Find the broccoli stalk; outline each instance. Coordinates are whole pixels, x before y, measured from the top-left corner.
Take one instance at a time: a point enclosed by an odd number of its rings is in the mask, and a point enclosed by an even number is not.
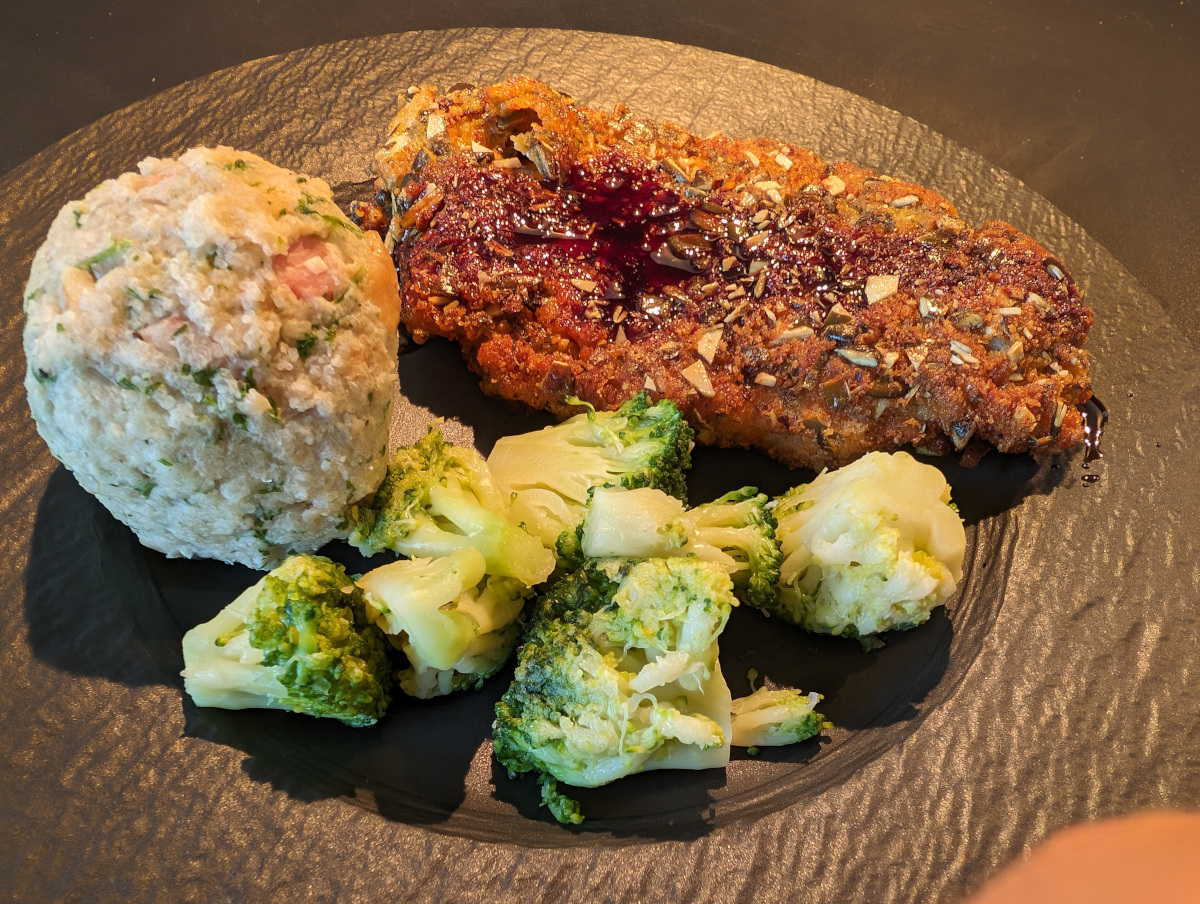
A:
[[[773,605],[782,557],[775,539],[775,521],[767,507],[768,498],[750,486],[731,492],[709,503],[687,509],[676,499],[654,489],[599,488],[593,491],[580,532],[580,550],[585,557],[651,557],[693,555],[720,566],[732,577],[737,598],[760,608]]]
[[[401,689],[410,696],[428,698],[470,687],[477,688],[504,665],[514,649],[520,631],[517,622],[529,590],[515,579],[487,575],[484,555],[470,546],[436,559],[399,560],[366,573],[357,580],[364,593],[368,613],[409,659],[410,667],[398,673]]]
[[[725,766],[729,757],[731,698],[717,659],[717,640],[735,603],[729,578],[721,569],[696,558],[594,561],[557,582],[537,601],[519,653],[513,682],[497,705],[492,737],[495,754],[512,775],[532,771],[572,786],[595,787],[636,772],[668,768],[696,769]],[[557,819],[578,817],[578,810],[551,785],[550,807]]]
[[[235,599],[213,619],[188,631],[183,640],[185,688],[197,705],[229,709],[260,708],[279,709],[338,719],[354,727],[374,724],[387,708],[390,671],[383,634],[368,620],[362,594],[340,565],[320,556],[293,556]]]
[[[823,715],[813,710],[823,697],[816,693],[805,694],[795,689],[770,689],[762,686],[750,695],[732,700],[732,745],[743,747],[778,746],[797,743],[815,736],[824,729],[832,727]]]
[[[462,548],[473,548],[484,556],[487,574],[513,578],[529,587],[544,581],[554,569],[555,557],[534,537],[510,520],[508,500],[498,491],[486,462],[473,448],[450,445],[435,425],[418,444],[396,450],[384,479],[370,504],[352,507],[354,527],[348,541],[367,556],[388,550],[413,558],[446,556]]]
[[[820,474],[813,482],[787,491],[776,503],[777,536],[783,556],[778,597],[761,608],[810,631],[866,638],[879,632],[915,627],[929,619],[932,609],[949,599],[962,575],[966,539],[962,523],[950,501],[950,489],[940,471],[901,453],[872,453],[839,470]]]
[[[537,432],[500,438],[487,461],[497,479],[512,495],[512,517],[558,552],[561,561],[578,565],[576,528],[584,518],[590,490],[603,486],[655,487],[680,499],[686,499],[686,475],[695,434],[675,405],[665,400],[653,405],[644,391],[612,412],[589,411]]]

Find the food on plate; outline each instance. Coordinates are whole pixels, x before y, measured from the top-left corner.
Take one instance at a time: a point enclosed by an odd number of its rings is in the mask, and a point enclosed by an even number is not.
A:
[[[820,694],[803,692],[789,688],[770,689],[764,686],[755,690],[748,696],[735,699],[731,703],[732,723],[731,745],[750,748],[790,745],[814,737],[825,728],[831,727],[822,714],[815,712],[815,707],[823,698]]]
[[[583,521],[590,492],[599,486],[654,487],[686,500],[686,473],[690,465],[694,434],[676,406],[667,400],[652,404],[644,391],[614,405],[615,411],[588,410],[557,425],[537,431],[498,439],[487,461],[498,482],[511,497],[511,516],[556,552],[563,563],[577,560],[578,525]]]
[[[763,610],[810,631],[864,637],[885,631],[910,628],[924,623],[953,593],[961,577],[966,541],[962,521],[951,502],[950,488],[941,472],[903,452],[891,454],[877,452],[789,491],[776,502],[777,537],[783,556],[778,597]]]
[[[595,489],[588,504],[586,518],[580,529],[580,551],[588,558],[694,556],[719,566],[731,577],[737,598],[754,606],[768,606],[774,602],[782,557],[775,536],[775,521],[768,507],[768,497],[750,486],[735,490],[709,503],[686,509],[682,501],[654,488],[627,489],[617,487]]]
[[[368,613],[395,646],[402,650],[410,664],[397,675],[400,688],[411,697],[429,698],[468,688],[479,689],[484,681],[504,666],[515,648],[520,632],[519,618],[530,590],[516,579],[486,574],[486,558],[476,549],[468,545],[437,558],[403,559],[375,568],[356,580],[364,592]]]
[[[374,490],[384,476],[390,409],[396,389],[398,292],[395,273],[377,235],[363,233],[338,210],[326,184],[229,148],[196,148],[177,159],[145,159],[136,171],[108,181],[61,210],[34,259],[25,299],[26,390],[38,429],[57,459],[146,545],[173,556],[207,557],[259,567],[277,564],[290,551],[311,551],[345,533],[347,506]]]
[[[695,558],[593,561],[552,585],[535,603],[520,650],[513,682],[497,704],[492,743],[498,760],[512,774],[537,772],[543,781],[544,801],[560,821],[579,822],[578,808],[549,781],[593,788],[637,772],[660,769],[700,769],[724,766],[729,760],[731,696],[718,662],[718,639],[736,602],[729,577],[721,568]]]
[[[474,448],[447,443],[435,424],[416,445],[396,449],[380,487],[370,500],[351,509],[354,528],[348,540],[367,556],[387,550],[409,557],[445,556],[464,548],[473,548],[482,554],[488,574],[513,579],[532,587],[549,577],[555,566],[555,557],[536,536],[526,532],[510,514],[510,498],[499,490],[487,462]]]
[[[377,157],[381,186],[389,196],[389,238],[403,278],[401,319],[418,343],[439,335],[458,342],[487,392],[566,416],[579,410],[575,398],[608,410],[643,388],[680,406],[704,443],[758,447],[792,466],[837,467],[868,452],[911,446],[933,454],[961,449],[969,462],[993,446],[1005,452],[1061,453],[1084,439],[1080,405],[1091,396],[1085,342],[1093,317],[1065,266],[1035,240],[1002,221],[968,227],[950,202],[928,189],[847,163],[828,164],[804,148],[773,140],[694,135],[677,126],[634,115],[619,105],[610,111],[589,109],[535,80],[520,78],[441,95],[429,84],[410,89]]]
[[[388,707],[391,676],[384,635],[368,618],[362,592],[339,565],[324,557],[300,555],[291,557],[236,598],[212,620],[189,630],[183,640],[185,690],[197,705],[229,709],[270,708],[336,719],[355,727],[373,725]]]

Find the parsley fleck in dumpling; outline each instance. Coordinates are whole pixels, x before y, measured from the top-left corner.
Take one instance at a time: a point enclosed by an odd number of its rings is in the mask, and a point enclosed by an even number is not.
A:
[[[33,263],[25,298],[26,389],[35,422],[51,450],[114,515],[133,529],[144,544],[172,556],[215,558],[262,568],[279,563],[289,551],[312,551],[346,532],[346,506],[372,492],[384,477],[390,408],[397,388],[398,289],[394,268],[377,235],[362,232],[339,211],[325,182],[281,168],[247,152],[194,148],[177,159],[145,159],[134,172],[106,182],[60,211]]]

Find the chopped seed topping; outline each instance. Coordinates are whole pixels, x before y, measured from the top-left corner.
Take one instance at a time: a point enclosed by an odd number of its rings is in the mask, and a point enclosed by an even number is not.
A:
[[[767,261],[755,260],[750,263],[748,270],[748,274],[751,276],[756,276],[760,271],[765,270],[768,266]]]
[[[627,337],[622,326],[618,326],[617,332],[614,340],[614,344],[620,345],[629,343]]]
[[[711,398],[715,396],[715,391],[702,361],[697,361],[680,372],[702,397]]]
[[[763,243],[770,236],[769,232],[763,231],[750,236],[743,240],[743,245],[748,248],[753,248]]]
[[[878,366],[878,362],[876,358],[867,353],[852,349],[838,348],[836,353],[851,363],[863,367],[874,367]]]
[[[705,331],[697,343],[697,352],[708,364],[712,364],[723,335],[723,326]]]
[[[885,369],[890,370],[899,359],[899,352],[893,351],[887,351],[882,354],[881,363]]]
[[[758,385],[766,387],[775,387],[777,383],[776,377],[770,374],[763,372],[759,372],[754,379],[754,382]]]
[[[829,195],[835,197],[840,195],[845,191],[846,186],[843,180],[837,176],[831,175],[822,181],[823,187],[828,191]]]
[[[909,194],[894,200],[890,203],[893,208],[905,208],[918,203],[919,199],[916,195]]]
[[[782,344],[789,341],[796,340],[807,340],[815,335],[814,330],[806,325],[785,330],[775,337],[771,343],[773,346]]]
[[[743,152],[748,161],[754,166],[757,167],[761,166],[761,161],[754,153],[747,149],[746,148]]]
[[[1024,347],[1022,342],[1019,340],[1010,345],[1006,353],[1009,359],[1014,365],[1020,362],[1024,356]]]
[[[775,181],[765,180],[753,184],[753,187],[760,189],[764,191],[775,190],[781,188],[781,184]]]
[[[927,349],[923,348],[911,348],[905,350],[906,356],[914,370],[919,370],[927,355]]]
[[[922,296],[918,301],[918,309],[922,317],[927,317],[938,312],[930,298]]]
[[[1019,307],[1003,307],[996,310],[997,313],[1003,316],[1017,316],[1022,313],[1022,309]]]
[[[753,288],[753,296],[756,298],[761,298],[765,291],[767,272],[763,269],[759,274]],[[771,316],[769,310],[767,316]],[[774,319],[772,315],[772,320]]]
[[[651,377],[647,376],[645,380],[644,387],[648,391],[654,392],[659,391],[657,386],[655,382]]]
[[[790,170],[793,164],[790,158],[788,158],[784,153],[780,153],[775,156],[775,162],[779,165],[786,171]]]
[[[776,315],[772,309],[768,308],[764,308],[764,313],[767,318],[774,324],[777,320]]]
[[[865,287],[865,293],[868,304],[872,304],[890,297],[898,293],[899,281],[899,276],[894,274],[888,275],[876,275],[868,276]]]
[[[585,279],[571,279],[570,281],[573,286],[584,292],[590,293],[595,291],[596,287],[596,283],[594,281]]]
[[[493,161],[493,166],[497,168],[506,169],[516,169],[522,166],[521,160],[515,156],[510,158],[498,158]]]
[[[747,303],[743,302],[733,309],[724,319],[725,324],[731,323],[743,314],[748,307]]]
[[[736,263],[736,258],[732,256],[723,258],[721,268],[724,272],[730,270]]]

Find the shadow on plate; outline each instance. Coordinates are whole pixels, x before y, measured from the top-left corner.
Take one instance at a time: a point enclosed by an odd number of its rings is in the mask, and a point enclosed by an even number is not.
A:
[[[67,469],[59,467],[51,475],[38,505],[25,579],[25,610],[31,648],[36,658],[58,669],[77,675],[100,677],[131,686],[175,683],[183,662],[179,644],[181,632],[168,613],[144,563],[143,550],[129,531],[113,519],[99,502],[81,488]]]
[[[554,423],[554,418],[543,412],[535,412],[486,395],[480,387],[479,379],[467,367],[458,346],[444,339],[434,338],[422,345],[409,345],[399,361],[399,374],[403,397],[397,409],[396,417],[405,418],[404,407],[411,406],[426,409],[435,417],[443,417],[469,428],[473,434],[475,447],[486,456],[501,436],[532,431]],[[415,436],[423,435],[423,425],[409,426],[406,432]]]

